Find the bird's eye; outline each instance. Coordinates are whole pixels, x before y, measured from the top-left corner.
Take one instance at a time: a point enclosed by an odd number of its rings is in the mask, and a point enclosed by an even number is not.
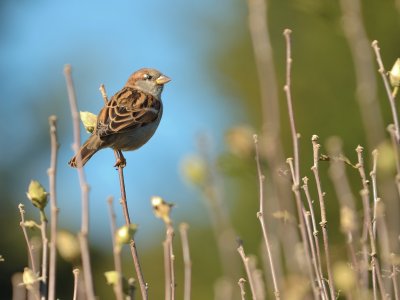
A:
[[[149,74],[144,74],[143,78],[146,80],[151,80],[153,77]]]

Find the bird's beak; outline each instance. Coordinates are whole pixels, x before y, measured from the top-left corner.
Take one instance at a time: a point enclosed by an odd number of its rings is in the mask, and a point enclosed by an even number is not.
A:
[[[172,80],[168,77],[164,75],[162,75],[156,79],[156,83],[159,85],[162,85],[167,83]]]

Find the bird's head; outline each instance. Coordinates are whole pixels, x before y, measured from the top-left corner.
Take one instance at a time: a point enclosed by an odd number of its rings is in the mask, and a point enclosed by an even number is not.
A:
[[[148,93],[158,98],[159,98],[163,89],[164,84],[168,83],[171,79],[163,74],[157,70],[149,68],[144,68],[137,71],[131,75],[126,84],[126,86],[136,88],[146,93]]]

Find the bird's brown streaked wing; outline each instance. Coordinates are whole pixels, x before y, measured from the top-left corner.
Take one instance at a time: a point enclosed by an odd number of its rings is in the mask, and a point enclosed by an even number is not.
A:
[[[101,137],[116,133],[120,133],[133,128],[143,126],[157,119],[161,109],[161,102],[153,96],[125,86],[121,91],[114,95],[108,104],[99,113],[96,131],[96,134]]]

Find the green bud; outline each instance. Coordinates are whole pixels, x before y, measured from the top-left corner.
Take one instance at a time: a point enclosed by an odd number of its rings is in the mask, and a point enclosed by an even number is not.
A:
[[[347,263],[343,262],[339,262],[334,265],[333,269],[333,273],[334,281],[337,287],[341,290],[348,292],[352,291],[355,287],[356,285],[357,277],[353,269]]]
[[[38,228],[39,226],[35,221],[31,220],[28,220],[24,222],[23,225],[28,228],[31,229]]]
[[[73,234],[67,231],[63,230],[57,232],[56,243],[57,248],[60,255],[65,261],[69,262],[74,263],[78,261],[81,255],[79,242],[76,236]]]
[[[231,128],[226,132],[225,137],[225,141],[227,145],[230,152],[239,157],[243,158],[247,158],[252,156],[254,149],[254,137],[253,139],[254,130],[248,126],[237,126]]]
[[[192,155],[183,159],[181,166],[181,171],[182,169],[183,176],[186,180],[195,185],[203,185],[205,182],[207,174],[207,167],[205,161],[200,157],[196,155]]]
[[[164,201],[164,199],[158,196],[154,196],[151,198],[151,202],[153,209],[153,211],[156,217],[161,219],[163,220],[165,224],[171,224],[170,213],[173,206],[173,204],[168,202]]]
[[[357,229],[357,222],[355,212],[347,206],[343,206],[340,211],[340,220],[341,230],[346,233],[351,232]]]
[[[34,273],[30,268],[26,267],[25,266],[24,271],[22,277],[22,284],[20,285],[24,285],[28,290],[32,288],[35,283],[40,280],[40,279],[37,274]]]
[[[283,223],[293,222],[295,221],[295,217],[288,212],[290,211],[284,210],[279,210],[281,211],[276,211],[272,213],[272,215],[273,217],[282,221],[283,221]]]
[[[29,185],[27,195],[28,199],[32,202],[33,205],[43,211],[47,204],[48,200],[48,194],[44,188],[38,181],[32,180]]]
[[[113,286],[117,284],[119,277],[119,273],[116,271],[108,271],[104,273],[104,275],[106,279],[107,284]]]
[[[384,141],[379,144],[377,149],[379,153],[379,158],[377,162],[377,168],[379,172],[386,175],[391,176],[396,169],[396,153],[391,143],[387,141]]]
[[[137,225],[135,224],[129,224],[129,226],[127,225],[125,225],[119,228],[116,233],[116,244],[120,246],[124,244],[129,244],[131,240],[137,229]]]
[[[97,122],[97,116],[94,114],[90,112],[82,112],[81,110],[80,115],[80,117],[83,124],[85,128],[88,133],[93,133],[94,129],[96,128]]]
[[[118,272],[116,271],[108,271],[104,273],[105,279],[106,277],[106,282],[108,285],[115,286],[118,282],[119,276],[120,276]],[[122,288],[123,292],[125,295],[129,295],[130,293],[129,294],[130,289],[134,282],[130,282],[133,280],[127,280],[123,275],[122,278]]]
[[[398,58],[394,64],[390,72],[389,71],[389,76],[390,82],[393,87],[400,87],[400,58]]]

